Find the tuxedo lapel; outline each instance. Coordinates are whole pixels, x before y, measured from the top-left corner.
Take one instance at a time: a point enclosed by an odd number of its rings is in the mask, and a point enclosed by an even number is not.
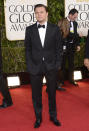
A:
[[[42,47],[42,45],[39,34],[37,26],[37,22],[34,26],[33,31],[34,39],[37,41],[38,45]]]
[[[77,32],[77,24],[74,22],[76,21],[73,22],[74,28],[74,33]]]
[[[47,27],[45,37],[44,44],[44,48],[49,38],[50,32],[51,34],[51,28],[49,23],[47,21]]]

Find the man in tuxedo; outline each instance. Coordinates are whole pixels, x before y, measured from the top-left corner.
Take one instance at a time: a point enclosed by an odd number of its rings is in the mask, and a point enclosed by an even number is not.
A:
[[[62,81],[61,81],[64,85],[64,77],[66,73],[66,60],[68,60],[68,76],[69,82],[75,86],[78,84],[73,80],[74,63],[74,57],[75,51],[80,51],[79,36],[79,34],[77,32],[77,22],[75,21],[78,15],[78,11],[75,9],[71,9],[69,12],[68,17],[64,18],[59,21],[58,25],[60,28],[63,40],[63,55],[62,70],[63,75],[62,77]]]
[[[87,68],[89,71],[89,31],[88,29],[87,41],[86,39],[85,51],[85,55],[84,64]]]
[[[8,88],[6,80],[3,75],[2,66],[2,61],[1,48],[1,28],[0,31],[0,92],[2,95],[3,97],[3,101],[1,106],[0,104],[0,109],[1,109],[11,106],[13,104],[11,96]]]
[[[48,94],[49,106],[49,111],[50,119],[53,123],[54,125],[58,126],[62,125],[61,124],[57,118],[56,99],[56,80],[57,70],[61,68],[62,54],[62,49],[61,36],[59,28],[57,25],[51,24],[47,22],[48,16],[48,11],[46,6],[42,4],[37,4],[34,9],[37,22],[34,24],[26,28],[25,40],[26,54],[26,60],[28,72],[30,73],[30,77],[32,88],[32,97],[33,103],[36,119],[34,126],[34,128],[39,128],[42,121],[42,83],[43,77],[44,75],[47,81]]]

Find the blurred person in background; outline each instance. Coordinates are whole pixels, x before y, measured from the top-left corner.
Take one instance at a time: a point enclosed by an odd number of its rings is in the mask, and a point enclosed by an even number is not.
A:
[[[61,80],[60,82],[60,78],[58,82],[59,86],[61,85],[59,84],[64,85],[65,76],[66,72],[66,59],[68,62],[68,76],[67,74],[69,82],[73,85],[75,86],[79,85],[74,81],[73,77],[74,65],[74,59],[75,51],[80,51],[79,35],[77,32],[77,22],[75,21],[78,16],[78,11],[75,9],[71,9],[69,12],[68,16],[65,18],[61,19],[58,23],[58,25],[61,31],[63,43],[63,58],[62,65],[61,76]]]

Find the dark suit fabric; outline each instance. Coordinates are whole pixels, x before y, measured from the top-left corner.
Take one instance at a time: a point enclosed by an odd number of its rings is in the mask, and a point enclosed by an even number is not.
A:
[[[48,94],[49,104],[49,112],[51,116],[56,116],[56,97],[55,99],[56,91],[56,76],[58,68],[62,67],[61,66],[62,56],[62,50],[61,35],[58,27],[55,25],[48,23],[47,24],[46,34],[45,36],[44,47],[42,47],[41,41],[39,35],[37,27],[37,24],[35,24],[29,27],[27,27],[26,32],[25,40],[26,54],[26,60],[28,72],[30,73],[30,76],[32,88],[32,98],[35,111],[36,117],[37,118],[41,117],[42,113],[42,84],[43,76],[45,76],[47,81]],[[44,62],[43,60],[44,57]]]
[[[38,31],[37,26],[37,24],[35,24],[29,27],[27,27],[26,32],[25,42],[26,50],[26,59],[28,72],[29,72],[34,75],[39,73],[40,71],[41,66],[43,57],[44,57],[44,61],[47,71],[49,71],[53,69],[57,69],[61,67],[61,63],[62,59],[61,56],[62,52],[61,48],[61,44],[58,43],[61,43],[60,34],[58,27],[54,25],[48,23],[45,39],[44,46],[44,48],[42,48],[42,47]]]
[[[66,73],[66,60],[68,64],[68,71],[69,73],[68,78],[70,82],[73,81],[73,77],[74,63],[74,56],[76,49],[76,48],[79,44],[79,35],[77,33],[77,22],[74,21],[73,23],[74,29],[74,33],[70,33],[70,31],[66,38],[63,38],[63,46],[66,45],[66,49],[63,54],[63,59],[62,66],[63,76],[62,77],[64,82],[65,77],[64,79],[64,77]]]
[[[3,75],[2,66],[2,59],[1,46],[1,42],[0,45],[0,91],[3,97],[3,102],[4,100],[7,104],[11,104],[12,103],[12,99],[10,94],[9,91],[6,80]],[[1,31],[0,33],[0,39],[1,37]]]
[[[87,41],[86,39],[85,50],[85,58],[88,58],[89,60],[89,31],[88,29]]]
[[[77,32],[77,26],[78,26],[76,21],[73,21],[74,31],[74,33],[70,33],[69,31],[69,36],[68,34],[67,39],[68,43],[73,40],[73,43],[71,48],[75,51],[76,46],[80,45],[79,40],[79,36]]]

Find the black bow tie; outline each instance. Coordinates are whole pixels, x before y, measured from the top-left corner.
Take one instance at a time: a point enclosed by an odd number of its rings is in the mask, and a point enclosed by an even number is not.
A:
[[[45,28],[45,25],[40,25],[39,23],[38,28]]]

